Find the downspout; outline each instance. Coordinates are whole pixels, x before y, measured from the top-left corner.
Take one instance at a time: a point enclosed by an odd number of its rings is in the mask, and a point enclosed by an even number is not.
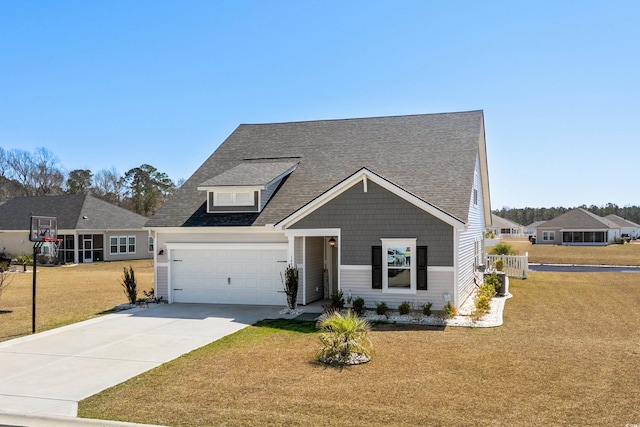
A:
[[[302,291],[302,305],[306,305],[306,278],[307,274],[306,263],[306,256],[307,258],[306,249],[307,238],[305,235],[302,239],[303,248],[302,252],[303,264]]]
[[[153,238],[153,250],[154,272],[154,298],[158,298],[157,280],[158,276],[158,261],[157,257],[158,255],[158,251],[157,230],[148,230],[149,237]]]
[[[454,261],[454,286],[452,302],[452,306],[458,308],[459,301],[459,260],[459,235],[460,233],[458,229],[454,227],[453,239]]]

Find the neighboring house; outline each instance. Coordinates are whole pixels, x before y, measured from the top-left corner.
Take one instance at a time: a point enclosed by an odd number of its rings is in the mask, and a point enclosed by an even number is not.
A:
[[[536,244],[577,245],[606,245],[612,242],[621,235],[621,231],[620,226],[609,220],[601,217],[581,208],[576,208],[542,224],[537,227],[537,233]]]
[[[492,225],[493,226],[489,227],[498,238],[520,237],[524,237],[524,228],[523,226],[512,221],[498,216],[492,213]]]
[[[542,224],[546,222],[547,221],[536,221],[525,227],[525,235],[530,236],[536,236],[537,234],[537,227]]]
[[[60,262],[74,263],[152,258],[153,254],[153,241],[148,231],[142,228],[148,219],[142,216],[88,195],[60,195],[56,196],[22,197],[10,199],[0,206],[0,251],[12,257],[33,253],[33,243],[29,241],[30,216],[48,216],[57,218],[58,238],[64,239],[53,248],[53,243],[44,243],[42,253],[56,253]]]
[[[640,225],[613,214],[609,214],[604,218],[615,223],[620,227],[622,237],[629,237],[635,239],[640,237]]]
[[[180,188],[146,225],[156,236],[155,294],[172,302],[286,305],[282,274],[288,264],[299,268],[298,304],[307,304],[327,297],[341,289],[345,296],[363,297],[369,308],[381,300],[394,307],[403,301],[432,302],[434,309],[442,309],[446,301],[459,306],[475,289],[474,277],[483,257],[483,232],[490,223],[490,205],[483,111],[456,113],[247,125],[240,125]]]

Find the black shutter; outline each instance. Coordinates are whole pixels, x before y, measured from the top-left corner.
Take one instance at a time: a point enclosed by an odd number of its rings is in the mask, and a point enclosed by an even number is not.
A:
[[[372,289],[382,289],[382,246],[372,246]]]
[[[417,265],[416,263],[417,270],[417,290],[427,290],[427,268],[428,264],[427,251],[427,246],[417,246]]]

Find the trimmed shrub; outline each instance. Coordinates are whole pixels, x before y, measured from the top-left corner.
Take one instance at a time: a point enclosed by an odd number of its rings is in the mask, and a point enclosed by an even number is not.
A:
[[[353,300],[353,311],[354,311],[356,315],[360,316],[360,317],[364,315],[366,311],[365,302],[365,301],[362,297],[358,297]]]
[[[400,315],[405,315],[409,314],[410,310],[410,304],[408,301],[404,301],[399,305],[398,310]]]
[[[448,301],[444,308],[446,317],[449,318],[455,317],[458,313],[457,308],[449,302]]]
[[[504,263],[503,259],[499,259],[495,261],[495,267],[497,271],[504,271]]]
[[[432,303],[431,302],[427,302],[422,306],[422,310],[423,314],[427,316],[431,316],[432,313],[431,312]]]
[[[388,316],[389,309],[386,303],[384,302],[379,302],[381,303],[376,303],[376,314]]]
[[[344,307],[345,301],[343,297],[343,293],[342,290],[334,291],[331,295],[331,307],[335,312],[335,310],[339,311],[343,309]]]
[[[502,283],[500,279],[495,272],[490,275],[485,276],[485,278],[484,283],[480,285],[480,290],[482,290],[484,285],[485,286],[491,286],[493,289],[493,293],[492,297],[494,296],[497,291],[502,285]]]

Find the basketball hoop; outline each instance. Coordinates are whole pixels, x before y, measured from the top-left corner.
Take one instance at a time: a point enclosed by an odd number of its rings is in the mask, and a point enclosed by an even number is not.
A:
[[[57,217],[37,216],[31,216],[30,221],[29,240],[34,243],[33,250],[33,270],[32,293],[32,333],[36,333],[36,284],[37,262],[37,257],[40,250],[45,243],[49,242],[53,243],[54,250],[57,249],[57,244],[63,240],[58,238]]]
[[[43,237],[42,240],[42,242],[48,242],[59,243],[63,241],[63,239],[59,238],[55,238]]]

